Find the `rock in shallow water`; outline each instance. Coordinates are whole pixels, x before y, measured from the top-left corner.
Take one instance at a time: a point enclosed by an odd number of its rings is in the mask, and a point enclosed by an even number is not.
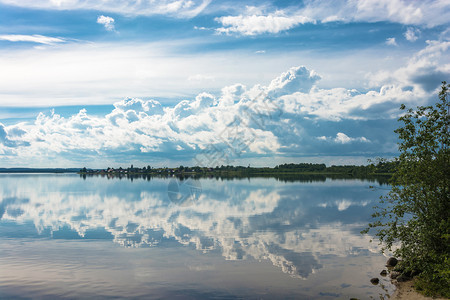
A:
[[[386,263],[386,267],[395,267],[397,265],[398,261],[396,258],[392,257],[391,258],[390,257]]]
[[[400,277],[401,273],[397,271],[391,271],[390,274],[391,279],[396,279],[399,275]]]
[[[374,278],[370,279],[370,281],[373,285],[377,285],[379,283],[379,279],[377,278]]]
[[[382,270],[380,273],[381,276],[385,277],[387,275],[387,271],[386,270]]]

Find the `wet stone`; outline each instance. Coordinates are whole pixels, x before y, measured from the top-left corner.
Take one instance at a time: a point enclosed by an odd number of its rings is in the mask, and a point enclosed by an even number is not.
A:
[[[397,265],[398,261],[396,258],[392,257],[388,259],[386,263],[386,267],[395,267]]]
[[[399,275],[400,277],[401,273],[397,271],[392,271],[390,274],[391,279],[396,279]]]

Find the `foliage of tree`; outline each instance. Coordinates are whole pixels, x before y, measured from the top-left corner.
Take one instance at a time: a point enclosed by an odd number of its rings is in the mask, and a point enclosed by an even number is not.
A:
[[[394,162],[384,158],[376,158],[375,163],[371,160],[368,161],[371,162],[370,166],[372,170],[370,171],[376,174],[380,174],[378,173],[385,174],[394,174],[398,165],[398,161],[394,160]]]
[[[395,255],[402,259],[402,264],[405,270],[420,272],[416,287],[425,288],[425,292],[429,294],[434,292],[450,298],[450,259],[449,255],[450,245],[450,197],[449,125],[450,120],[448,96],[450,84],[443,82],[438,102],[432,106],[419,106],[416,110],[408,109],[403,104],[400,108],[406,112],[398,119],[404,124],[395,131],[399,137],[399,150],[400,154],[397,159],[397,167],[391,182],[392,188],[389,194],[381,200],[382,205],[378,206],[373,216],[376,220],[363,232],[368,232],[371,228],[375,228],[377,236],[383,244],[383,250],[394,250]]]

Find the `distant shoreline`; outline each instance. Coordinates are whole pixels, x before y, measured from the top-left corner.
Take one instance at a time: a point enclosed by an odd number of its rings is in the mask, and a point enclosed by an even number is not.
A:
[[[110,179],[117,178],[121,179],[123,178],[132,180],[137,179],[143,179],[150,180],[155,177],[160,178],[165,178],[174,177],[182,180],[190,178],[194,179],[209,178],[225,179],[264,178],[274,178],[285,182],[296,181],[310,182],[313,181],[325,181],[328,179],[366,179],[376,181],[380,184],[388,184],[395,168],[395,163],[383,162],[377,165],[359,166],[347,165],[349,166],[332,166],[328,167],[324,164],[301,163],[299,164],[283,164],[272,168],[266,167],[223,166],[211,168],[212,167],[186,167],[182,166],[175,168],[155,168],[149,167],[137,168],[132,165],[128,168],[109,168],[101,170],[92,170],[83,168],[78,174],[85,179],[89,177],[100,176]]]
[[[301,175],[340,175],[344,174],[354,176],[391,175],[395,172],[396,166],[396,162],[380,161],[377,164],[363,165],[358,166],[354,165],[333,165],[328,167],[324,164],[310,163],[301,163],[295,164],[293,163],[278,165],[274,167],[258,167],[225,165],[213,167],[206,167],[194,166],[190,167],[182,166],[171,168],[166,167],[154,168],[150,166],[140,168],[131,166],[127,168],[109,168],[98,170],[84,168],[79,171],[79,174],[96,175],[109,174],[115,176],[119,176],[136,175],[140,176],[145,175],[168,175],[191,176],[202,176],[207,175],[218,176],[240,176]]]
[[[305,163],[293,164],[284,164],[273,167],[228,166],[204,167],[195,166],[193,167],[186,167],[182,166],[173,168],[164,167],[156,168],[149,166],[140,168],[131,166],[127,168],[109,168],[104,169],[72,168],[0,168],[0,173],[77,173],[81,175],[108,175],[112,177],[120,177],[133,176],[137,177],[146,176],[181,176],[179,177],[214,176],[248,177],[257,176],[281,176],[314,175],[328,176],[339,175],[346,175],[354,177],[377,176],[391,176],[395,171],[397,165],[393,162],[382,161],[375,164],[355,166],[357,165],[333,165],[328,167],[324,164]]]
[[[80,168],[0,168],[0,173],[76,173],[80,172]]]

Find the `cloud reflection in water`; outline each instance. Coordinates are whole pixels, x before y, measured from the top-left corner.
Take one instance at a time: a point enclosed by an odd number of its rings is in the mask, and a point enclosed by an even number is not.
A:
[[[379,251],[376,243],[369,243],[370,237],[360,235],[359,230],[366,224],[372,205],[382,191],[368,191],[368,182],[343,180],[319,182],[282,184],[274,179],[261,179],[222,181],[211,179],[201,179],[203,192],[193,205],[186,207],[174,205],[167,197],[167,179],[154,179],[149,182],[140,180],[130,181],[114,179],[90,178],[84,182],[72,176],[57,176],[48,178],[32,177],[2,178],[0,207],[3,221],[18,223],[32,222],[40,234],[50,231],[54,237],[68,228],[80,237],[87,237],[95,230],[102,230],[117,243],[126,247],[157,247],[163,241],[174,240],[183,245],[191,245],[201,252],[218,251],[227,260],[268,260],[292,277],[305,278],[318,269],[322,268],[321,257],[332,256],[344,257]],[[38,184],[29,184],[36,179]]]

